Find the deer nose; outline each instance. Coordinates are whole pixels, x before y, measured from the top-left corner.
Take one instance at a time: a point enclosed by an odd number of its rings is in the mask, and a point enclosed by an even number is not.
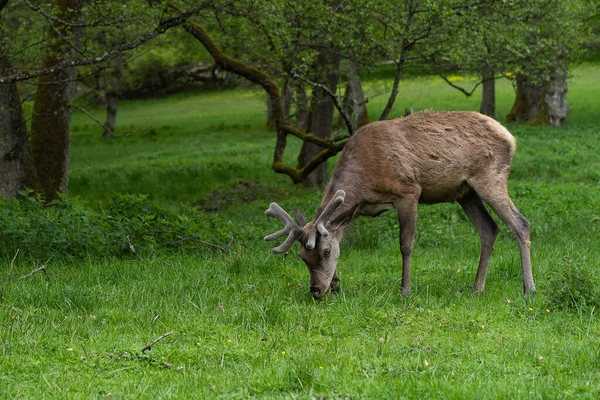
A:
[[[310,289],[310,293],[312,297],[316,299],[320,298],[322,294],[320,289],[316,287],[311,287]]]

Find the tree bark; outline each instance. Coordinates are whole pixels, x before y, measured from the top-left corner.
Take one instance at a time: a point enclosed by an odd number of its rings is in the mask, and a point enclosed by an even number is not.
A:
[[[559,126],[566,117],[568,113],[568,103],[566,97],[567,90],[566,77],[557,77],[551,82],[544,85],[537,85],[529,83],[523,76],[517,76],[517,83],[515,100],[511,109],[506,118],[507,122],[522,120],[526,120],[536,125],[544,125]]]
[[[326,91],[320,88],[313,88],[313,103],[311,111],[311,120],[310,131],[314,136],[325,139],[330,137],[333,128],[334,102]],[[339,59],[323,53],[320,57],[320,63],[325,69],[327,87],[331,93],[335,93],[337,89],[337,85],[339,77]],[[314,187],[326,184],[328,178],[327,163],[325,160],[309,174],[302,182],[303,186]],[[317,144],[304,142],[298,158],[299,168],[303,167],[325,149]]]
[[[115,66],[105,73],[105,91],[104,98],[106,109],[106,119],[104,125],[102,136],[104,138],[115,138],[115,133],[118,103],[120,96],[120,85],[124,61],[122,56],[119,56],[115,62]]]
[[[0,84],[0,197],[12,199],[18,196],[18,191],[33,186],[33,170],[29,147],[28,134],[23,114],[18,90],[15,82]],[[13,73],[11,64],[5,48],[0,41],[0,75],[9,75]],[[4,37],[1,21],[0,22],[0,37]],[[6,3],[0,4],[3,8]]]
[[[494,72],[490,67],[485,67],[482,73],[482,96],[480,108],[480,112],[484,114],[493,118],[495,117],[495,77]]]
[[[348,83],[352,96],[352,110],[356,118],[356,129],[368,124],[370,120],[367,108],[362,85],[356,64],[350,60],[348,68]]]
[[[354,114],[352,106],[352,88],[349,82],[346,82],[344,93],[342,101],[342,108],[347,115],[353,120]],[[337,129],[344,125],[343,115],[339,114],[335,127]]]
[[[303,131],[307,131],[310,125],[310,110],[308,97],[305,86],[301,84],[297,84],[295,89],[296,95],[296,109],[295,113],[296,117],[296,125],[299,130]]]
[[[266,100],[267,110],[267,119],[265,125],[265,130],[272,131],[276,130],[276,118],[274,110],[275,107],[273,103],[273,99],[269,96],[267,96],[267,102]],[[285,107],[284,105],[284,113],[285,111],[286,105]],[[285,101],[285,94],[284,96],[283,95]]]
[[[36,190],[48,200],[58,199],[58,193],[67,193],[70,143],[70,122],[71,114],[69,103],[73,95],[74,83],[77,73],[76,68],[70,67],[52,72],[39,78],[35,97],[31,127],[31,149],[37,181]],[[70,58],[75,52],[74,47],[83,33],[83,28],[75,28],[68,25],[77,23],[80,18],[84,0],[55,0],[55,14],[58,18],[53,21],[49,30],[40,69],[50,68]]]

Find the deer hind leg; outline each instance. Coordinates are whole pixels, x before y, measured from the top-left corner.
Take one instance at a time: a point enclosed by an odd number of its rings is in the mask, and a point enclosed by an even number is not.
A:
[[[482,199],[475,191],[471,190],[466,196],[458,200],[459,203],[470,220],[477,230],[481,243],[481,254],[475,282],[473,292],[480,293],[484,292],[488,266],[491,255],[493,251],[493,246],[498,233],[498,226],[488,211]]]
[[[402,295],[407,296],[410,294],[410,272],[411,256],[414,244],[414,235],[417,223],[418,203],[418,197],[406,196],[396,201],[394,205],[398,215],[400,230],[400,248],[402,256],[402,274],[401,291]]]
[[[508,195],[506,183],[506,175],[496,175],[493,179],[473,179],[470,184],[486,203],[490,205],[494,211],[499,217],[509,228],[513,234],[519,246],[522,267],[524,296],[536,293],[532,273],[530,251],[530,224],[526,218],[517,209]]]

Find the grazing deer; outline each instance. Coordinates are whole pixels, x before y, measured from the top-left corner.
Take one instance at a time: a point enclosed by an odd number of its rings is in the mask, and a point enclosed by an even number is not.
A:
[[[310,269],[310,294],[317,299],[331,289],[336,289],[339,285],[336,269],[344,227],[358,216],[376,216],[387,210],[395,209],[399,218],[402,261],[401,293],[407,296],[410,292],[410,265],[417,219],[418,203],[428,204],[457,201],[478,231],[482,249],[473,292],[480,292],[484,290],[488,265],[498,231],[498,226],[486,208],[486,202],[511,230],[519,246],[522,266],[524,295],[535,293],[530,260],[530,224],[514,205],[507,192],[507,182],[516,145],[513,136],[499,123],[493,119],[475,112],[440,112],[424,111],[403,118],[372,123],[357,131],[345,146],[332,177],[325,190],[316,219],[310,222],[297,210],[295,222],[277,203],[271,203],[265,214],[283,221],[285,228],[264,238],[267,242],[287,235],[287,239],[272,251],[277,254],[288,250],[297,239],[301,244],[300,256]]]

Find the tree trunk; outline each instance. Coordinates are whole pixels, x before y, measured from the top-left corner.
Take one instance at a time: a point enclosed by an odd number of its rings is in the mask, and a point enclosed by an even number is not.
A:
[[[310,131],[316,136],[320,138],[328,138],[331,133],[333,125],[334,107],[334,103],[330,96],[323,89],[317,88],[313,88],[313,104],[311,112],[311,118]],[[325,69],[325,73],[327,86],[331,93],[336,93],[339,74],[339,59],[332,60],[329,55],[322,55],[320,58],[320,63]],[[320,164],[316,169],[309,174],[302,184],[309,187],[316,187],[320,185],[324,185],[328,180],[327,161]],[[298,158],[299,167],[302,167],[319,154],[324,148],[313,143],[304,142]]]
[[[565,77],[556,77],[551,83],[544,85],[537,85],[531,84],[524,78],[518,75],[515,101],[511,110],[505,119],[509,122],[521,120],[526,120],[536,125],[546,125],[559,126],[566,117],[568,112],[568,104],[566,98],[567,86]]]
[[[347,79],[342,106],[343,110],[350,118],[354,130],[368,124],[370,120],[368,113],[361,81],[357,68],[354,62],[348,60],[347,73]],[[336,127],[341,127],[345,125],[343,117],[339,115]]]
[[[36,190],[48,200],[58,199],[58,193],[67,193],[70,141],[70,124],[71,112],[69,106],[74,90],[74,80],[77,74],[76,68],[67,68],[39,77],[34,103],[31,127],[31,149],[37,181]],[[77,43],[83,32],[83,28],[74,28],[68,25],[79,22],[83,0],[55,0],[55,15],[57,19],[52,22],[53,26],[49,29],[47,42],[41,62],[41,69],[50,68],[60,62],[68,59],[75,51],[72,47],[72,43]],[[69,39],[69,44],[64,39]]]
[[[348,86],[350,87],[352,96],[352,109],[356,119],[356,128],[359,128],[369,123],[370,119],[368,113],[363,89],[358,70],[354,62],[350,60],[348,68]]]
[[[105,75],[105,93],[104,98],[106,109],[106,119],[104,125],[102,136],[104,138],[115,138],[115,132],[118,102],[120,95],[120,85],[124,61],[122,56],[120,56],[116,59],[115,66],[111,69],[109,69]]]
[[[491,68],[487,67],[482,71],[482,96],[480,108],[480,112],[484,114],[493,118],[495,117],[495,79],[494,72]]]
[[[308,131],[310,124],[310,114],[308,97],[307,95],[305,86],[299,83],[296,87],[296,113],[295,111],[296,119],[296,127],[302,131]]]
[[[276,129],[276,117],[274,111],[273,98],[272,100],[271,96],[267,96],[267,102],[266,100],[267,110],[267,119],[265,125],[265,130],[272,131]],[[285,95],[284,98],[285,100]]]
[[[346,114],[350,117],[351,121],[353,121],[354,114],[352,106],[352,98],[353,96],[352,91],[352,87],[349,82],[346,82],[343,99],[342,100],[342,108]],[[338,129],[345,125],[343,116],[339,113],[335,128]]]
[[[11,199],[17,197],[19,190],[33,186],[33,170],[26,127],[16,83],[0,84],[0,197]],[[0,41],[0,76],[9,75],[13,73],[11,64],[4,47]],[[0,37],[3,37],[2,26],[0,24]]]

